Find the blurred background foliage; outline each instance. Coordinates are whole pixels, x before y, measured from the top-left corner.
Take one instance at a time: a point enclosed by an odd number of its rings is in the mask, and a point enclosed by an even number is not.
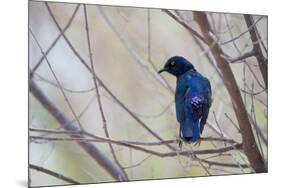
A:
[[[161,10],[156,9],[87,5],[89,28],[92,45],[93,57],[96,73],[112,92],[136,115],[165,140],[177,138],[179,126],[176,120],[173,100],[175,95],[161,84],[153,68],[160,69],[170,56],[181,55],[189,59],[200,72],[210,79],[213,91],[213,102],[208,121],[214,124],[219,123],[221,131],[231,138],[241,143],[241,135],[229,119],[237,124],[230,98],[215,67],[206,56],[208,49],[202,51],[193,35]],[[113,182],[115,180],[75,142],[71,141],[54,141],[30,140],[29,155],[29,162],[55,171],[83,183]],[[125,147],[114,145],[114,149],[120,162],[124,167],[128,167],[143,162],[135,167],[125,169],[130,180],[145,180],[150,179],[205,176],[206,172],[198,162],[183,156],[161,158]],[[47,56],[55,72],[63,87],[73,90],[86,90],[94,86],[91,74],[86,70],[73,53],[62,37]],[[157,141],[130,116],[100,87],[101,98],[110,136],[113,140],[147,141]],[[85,110],[80,120],[86,130],[100,136],[105,137],[95,91],[80,93],[67,92],[67,97],[78,115]],[[59,33],[43,2],[41,2],[29,1],[29,26],[37,37],[39,42],[44,50],[48,49],[52,42]],[[216,13],[208,12],[208,17],[217,36],[221,42],[227,41],[248,29],[242,14]],[[44,92],[59,108],[70,119],[75,119],[58,88],[49,83],[55,81],[44,59],[33,78]],[[254,92],[258,92],[263,90],[257,81],[264,85],[255,57],[249,57],[246,63],[232,63],[231,67],[240,89],[248,90],[244,83],[250,86],[254,85]],[[81,56],[90,64],[88,54],[83,8],[80,7],[70,27],[65,33]],[[53,118],[38,102],[30,93],[29,102],[29,126],[33,128],[55,129],[59,130],[60,126]],[[255,120],[260,127],[263,134],[267,136],[267,92],[261,92],[254,96],[254,104]],[[64,27],[68,22],[76,6],[75,4],[59,3],[48,3],[60,26]],[[236,57],[240,55],[237,49],[243,53],[249,51],[252,47],[249,34],[245,33],[235,41],[237,48],[231,42],[221,46],[230,57]],[[31,169],[30,174],[31,186],[66,184],[61,180]],[[247,163],[247,158],[240,152],[235,150],[226,153],[229,155],[213,157],[213,161]],[[29,69],[33,68],[42,55],[33,38],[29,36]],[[209,170],[214,175],[242,173],[249,173],[252,169],[245,169],[221,167],[214,168]],[[256,26],[265,44],[267,44],[267,17],[263,16]],[[179,15],[193,28],[198,29],[198,25],[193,19],[192,11],[178,11]],[[203,149],[214,148],[214,142],[202,142],[200,146],[186,144],[184,148]],[[94,143],[104,154],[113,161],[111,153],[107,143]],[[252,107],[251,96],[241,91],[247,110],[251,114]],[[176,82],[175,78],[167,74],[162,75],[174,89]],[[206,127],[203,136],[217,136],[210,128]],[[168,149],[164,146],[154,146],[149,148],[166,153]],[[267,158],[267,146],[263,142],[262,147],[265,158]],[[215,143],[215,147],[225,146],[223,143]],[[216,155],[203,155],[202,159]],[[143,65],[135,59],[140,58]],[[256,20],[261,17],[257,15]],[[150,32],[150,43],[148,36]]]

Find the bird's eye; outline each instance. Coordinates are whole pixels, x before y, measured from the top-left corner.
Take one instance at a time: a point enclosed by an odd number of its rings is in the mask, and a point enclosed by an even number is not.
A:
[[[176,64],[176,63],[177,62],[173,61],[170,63],[172,67],[173,66]]]

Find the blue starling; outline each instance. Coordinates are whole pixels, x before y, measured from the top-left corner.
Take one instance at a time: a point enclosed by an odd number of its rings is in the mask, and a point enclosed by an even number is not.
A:
[[[207,120],[212,101],[212,95],[211,86],[209,80],[205,77],[200,74],[194,67],[191,62],[180,56],[174,56],[167,60],[167,61],[162,69],[157,72],[160,73],[165,71],[177,77],[177,84],[175,94],[175,99],[176,113],[177,121],[180,123],[179,136],[183,141],[190,142],[198,142],[203,131]]]

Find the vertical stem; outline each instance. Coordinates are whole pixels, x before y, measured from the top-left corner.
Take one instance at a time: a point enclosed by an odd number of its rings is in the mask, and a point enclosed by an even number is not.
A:
[[[254,122],[254,124],[257,124],[256,117],[254,102],[254,97],[255,96],[251,95],[251,114],[253,118]],[[258,132],[257,128],[255,128],[256,135],[258,143],[258,145],[260,149],[261,154],[264,161],[265,163],[265,159],[263,150],[260,137],[260,133],[259,135]],[[253,93],[254,89],[254,83],[253,81],[251,90]]]
[[[108,129],[107,128],[107,124],[102,104],[100,95],[97,81],[95,73],[95,70],[93,62],[91,46],[89,32],[88,24],[87,13],[86,5],[84,3],[83,8],[84,6],[84,12],[86,29],[86,33],[88,46],[90,62],[91,66],[92,74],[93,79],[96,90],[97,98],[99,109],[101,116],[106,137],[109,138],[110,138]],[[122,168],[123,176],[119,178],[122,180],[128,180],[128,178],[125,172],[117,158],[116,154],[112,145],[110,141],[109,144],[109,146],[115,162],[120,168],[121,170]]]
[[[243,142],[243,149],[251,165],[256,172],[266,172],[267,170],[264,163],[260,153],[256,144],[251,125],[248,118],[246,109],[243,102],[239,89],[232,71],[227,61],[221,57],[222,50],[218,43],[214,40],[212,35],[210,25],[206,14],[202,12],[194,12],[193,14],[195,20],[198,24],[203,35],[205,40],[209,46],[216,63],[221,72],[223,79],[223,81],[230,96],[235,113],[238,121],[242,136]]]
[[[253,49],[255,53],[255,56],[258,62],[261,73],[265,84],[266,90],[268,86],[268,77],[267,73],[268,71],[267,64],[267,60],[263,55],[262,50],[260,46],[259,39],[257,35],[257,29],[255,25],[251,28],[250,28],[254,23],[253,17],[250,15],[244,15],[244,16],[247,26],[249,29],[250,36],[253,44]]]

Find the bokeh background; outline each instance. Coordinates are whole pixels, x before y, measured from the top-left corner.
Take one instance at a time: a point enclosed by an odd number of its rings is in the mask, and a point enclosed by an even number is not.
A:
[[[213,59],[209,54],[210,50],[204,47],[200,41],[166,13],[159,9],[87,5],[88,23],[95,70],[98,76],[118,99],[150,128],[165,140],[177,139],[179,126],[176,120],[174,105],[174,92],[176,79],[170,75],[164,73],[162,78],[156,73],[169,57],[176,55],[184,56],[192,62],[198,71],[207,77],[211,81],[213,92],[213,102],[208,120],[210,126],[206,126],[203,137],[215,137],[219,136],[213,129],[227,137],[238,142],[242,141],[229,95],[218,72],[216,65],[212,64]],[[82,125],[87,131],[99,136],[105,137],[104,129],[91,73],[85,68],[63,38],[61,37],[47,56],[57,77],[64,88],[67,98],[77,114],[81,114],[80,119]],[[214,175],[249,173],[254,171],[250,168],[232,168],[220,166],[209,166],[188,156],[160,157],[118,145],[113,145],[116,154],[130,180],[141,180]],[[95,183],[116,181],[74,141],[38,139],[29,138],[29,163],[34,164],[59,173],[83,183]],[[263,136],[267,141],[267,95],[257,61],[254,57],[250,57],[243,62],[231,63],[231,68],[241,92],[245,106]],[[248,51],[253,47],[248,33],[240,34],[248,30],[243,15],[238,14],[220,13],[207,12],[213,30],[225,53],[232,57],[236,57]],[[99,87],[100,94],[110,139],[147,142],[158,141],[147,131],[112,98],[103,88]],[[29,29],[33,32],[45,52],[60,33],[53,20],[44,2],[29,1]],[[44,59],[32,78],[49,99],[71,120],[75,119],[64,97],[57,86],[56,81]],[[83,8],[81,5],[65,34],[83,59],[90,65]],[[30,93],[29,98],[29,128],[43,129],[62,130],[58,123]],[[47,3],[62,29],[67,24],[77,5],[64,3]],[[221,154],[200,155],[200,158],[220,162],[240,164],[250,164],[243,152],[235,150]],[[64,181],[30,168],[30,186],[69,184]],[[42,56],[41,52],[34,38],[29,35],[29,69],[32,70]],[[255,19],[261,42],[267,47],[267,16],[255,15]],[[192,11],[176,11],[176,15],[191,27],[198,31],[198,24],[194,21]],[[216,148],[225,146],[224,142],[202,142],[199,147],[189,144],[184,145],[184,149],[200,150]],[[92,143],[113,162],[114,162],[108,143]],[[161,144],[160,146],[144,146],[149,149],[164,153],[170,150]],[[260,141],[260,150],[267,161],[267,142]],[[46,133],[30,132],[30,136],[57,137]],[[253,90],[254,96],[246,93],[250,86]],[[234,42],[222,43],[240,35]],[[172,143],[173,147],[178,147],[176,143]],[[254,131],[257,141],[259,136]],[[78,127],[77,122],[73,123]]]

